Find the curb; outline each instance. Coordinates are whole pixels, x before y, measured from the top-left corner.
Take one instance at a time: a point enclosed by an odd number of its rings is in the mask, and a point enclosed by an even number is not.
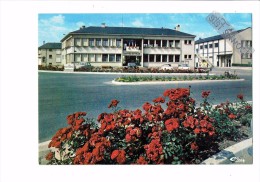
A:
[[[224,82],[235,81],[243,81],[246,79],[235,79],[233,80],[202,80],[180,81],[163,81],[147,82],[118,82],[114,80],[110,83],[117,85],[143,85],[152,84],[150,85],[157,84],[171,84],[188,83],[199,83],[203,82],[201,83],[214,82],[221,82],[226,81]]]
[[[181,75],[179,76],[184,75],[208,75],[207,73],[130,73],[114,72],[71,72],[67,71],[69,72],[63,71],[54,71],[42,70],[38,70],[38,72],[47,73],[56,73],[73,74],[86,74],[107,75],[107,74],[110,75],[167,75],[165,76],[170,75],[178,75],[176,76]],[[215,75],[215,74],[210,73],[209,75]]]
[[[225,149],[218,153],[203,161],[201,164],[211,165],[222,164],[253,164],[253,142],[252,138],[250,138],[248,139],[233,145]]]

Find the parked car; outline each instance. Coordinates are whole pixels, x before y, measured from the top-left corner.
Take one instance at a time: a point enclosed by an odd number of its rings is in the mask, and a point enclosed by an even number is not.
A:
[[[179,70],[190,70],[190,68],[188,64],[179,64],[178,67]]]
[[[129,68],[136,68],[137,66],[137,64],[135,63],[128,63],[127,66]]]
[[[77,63],[76,61],[75,66],[75,68],[78,69],[83,67],[86,68],[91,67],[91,64],[88,62],[79,62]]]
[[[166,64],[162,65],[159,69],[160,70],[173,70],[173,66],[172,68],[171,64]]]

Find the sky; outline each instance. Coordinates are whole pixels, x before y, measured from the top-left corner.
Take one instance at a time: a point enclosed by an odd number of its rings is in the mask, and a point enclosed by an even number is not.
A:
[[[206,17],[209,15],[206,13],[189,13],[167,14],[160,14],[156,13],[148,14],[122,14],[116,13],[102,14],[98,14],[92,13],[90,14],[38,14],[38,46],[48,42],[59,42],[64,36],[70,32],[77,30],[83,25],[88,26],[101,26],[102,22],[106,24],[106,26],[117,27],[136,27],[157,28],[161,28],[161,27],[174,29],[175,26],[179,24],[181,27],[180,31],[191,34],[196,35],[195,41],[200,38],[204,38],[220,34],[207,22]],[[248,13],[225,13],[227,14],[222,14],[235,30],[243,29],[252,26],[252,14]]]

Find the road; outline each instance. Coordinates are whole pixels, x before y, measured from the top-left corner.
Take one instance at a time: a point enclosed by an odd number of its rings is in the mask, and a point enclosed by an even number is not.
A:
[[[138,85],[134,86],[126,85],[114,85],[110,82],[115,78],[120,76],[107,74],[106,75],[88,74],[77,74],[55,73],[46,73],[38,72],[39,88],[39,142],[43,142],[49,140],[59,128],[67,126],[66,117],[69,114],[79,111],[86,111],[89,118],[96,118],[101,112],[111,112],[107,107],[112,99],[116,99],[120,101],[119,106],[123,109],[134,109],[141,108],[144,102],[150,102],[155,98],[162,95],[165,90],[170,88],[185,87],[191,86],[191,95],[197,102],[197,104],[201,102],[201,92],[204,90],[211,90],[211,104],[216,104],[224,102],[228,99],[231,101],[236,101],[237,94],[242,93],[246,100],[252,100],[252,70],[236,70],[236,72],[240,77],[245,79],[245,81],[225,82],[192,83],[167,84],[151,85]],[[222,73],[227,69],[215,69],[212,72],[218,74]],[[235,70],[231,70],[232,73]]]

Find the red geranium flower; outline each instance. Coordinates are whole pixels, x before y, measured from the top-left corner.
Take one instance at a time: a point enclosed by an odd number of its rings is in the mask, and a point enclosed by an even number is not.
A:
[[[232,112],[231,114],[227,116],[231,119],[235,119],[236,118],[236,114],[235,116]]]
[[[162,97],[159,97],[155,99],[152,101],[155,103],[164,103],[165,101],[166,100]]]
[[[172,118],[165,121],[165,126],[167,131],[170,132],[178,128],[179,126],[179,122],[177,118]]]
[[[211,92],[209,91],[203,91],[202,94],[202,98],[207,98]]]
[[[119,164],[123,164],[126,160],[125,154],[126,154],[124,150],[114,150],[111,155],[111,159],[113,160],[116,159]]]
[[[117,107],[117,104],[120,102],[117,100],[112,100],[108,106],[108,108],[115,107]]]
[[[238,94],[237,97],[238,98],[243,101],[243,94]]]
[[[151,108],[153,106],[149,103],[147,102],[142,106],[144,110],[148,112]]]
[[[191,142],[191,149],[194,150],[198,150],[199,148],[197,144],[195,143],[197,142],[193,142],[192,144]]]
[[[193,130],[195,134],[199,134],[200,133],[200,129],[198,128],[197,128]]]
[[[137,159],[136,164],[142,164],[140,165],[148,164],[148,163],[143,156],[141,156]]]
[[[50,160],[54,157],[53,152],[50,152],[45,156],[46,160]]]

